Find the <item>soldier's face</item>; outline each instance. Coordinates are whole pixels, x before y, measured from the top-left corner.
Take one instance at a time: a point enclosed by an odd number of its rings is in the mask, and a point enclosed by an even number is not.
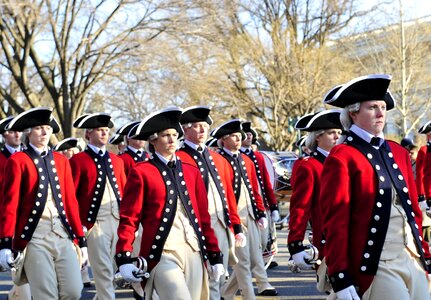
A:
[[[156,151],[169,160],[175,152],[177,147],[177,145],[178,133],[176,129],[166,129],[166,130],[159,132],[158,135],[157,139],[156,139],[152,141],[151,142],[154,147]]]
[[[370,101],[361,102],[359,112],[350,112],[350,116],[352,119],[354,124],[368,132],[375,135],[382,133],[385,125],[386,115],[386,103],[381,100],[374,100]]]
[[[243,142],[242,140],[242,145],[245,147],[250,147],[252,144],[253,136],[251,132],[247,132],[246,134],[246,138]]]
[[[233,152],[235,152],[239,150],[241,146],[242,138],[242,137],[241,133],[237,132],[239,133],[233,133],[229,135],[223,140],[223,144],[225,148]]]
[[[42,125],[40,126],[36,126],[32,128],[30,133],[28,134],[29,140],[29,142],[33,145],[38,148],[44,148],[48,145],[50,138],[52,134],[52,127],[48,125]]]
[[[208,134],[209,126],[207,122],[194,122],[191,127],[188,127],[184,128],[184,131],[185,139],[195,144],[203,144],[207,140]]]
[[[136,149],[140,149],[144,148],[145,144],[145,141],[143,140],[129,139],[128,142],[128,144],[132,147]]]
[[[14,131],[7,131],[3,134],[5,141],[5,143],[12,147],[17,147],[21,144],[21,140],[22,132]]]
[[[342,131],[339,129],[326,129],[323,134],[319,135],[316,139],[318,147],[322,148],[324,150],[329,152],[337,143],[338,140],[341,135]]]
[[[76,147],[74,147],[63,151],[63,153],[66,157],[70,159],[72,156],[78,153],[79,153],[79,149]]]
[[[101,148],[101,147],[106,145],[108,141],[109,137],[109,133],[110,131],[108,127],[101,127],[93,129],[90,133],[89,131],[88,136],[89,143],[97,147]]]

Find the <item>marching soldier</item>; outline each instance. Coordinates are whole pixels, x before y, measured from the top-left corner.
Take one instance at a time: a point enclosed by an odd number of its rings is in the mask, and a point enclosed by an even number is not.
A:
[[[127,145],[123,151],[119,156],[124,162],[126,178],[131,169],[137,164],[135,163],[141,162],[145,160],[147,156],[147,154],[144,150],[145,145],[145,141],[135,139],[129,137],[134,135],[136,131],[137,127],[140,122],[138,121],[134,121],[124,125],[118,129],[116,133],[123,136],[126,144]]]
[[[324,162],[330,151],[336,145],[341,133],[340,110],[325,110],[312,115],[308,115],[302,118],[295,124],[295,128],[300,130],[310,132],[305,142],[307,147],[311,151],[310,156],[302,159],[296,168],[295,173],[295,179],[292,186],[293,191],[290,202],[290,212],[288,242],[288,246],[289,252],[296,266],[302,269],[311,269],[313,265],[309,262],[312,258],[305,251],[305,247],[303,243],[307,224],[310,220],[313,234],[313,244],[319,251],[318,259],[321,261],[324,255],[324,246],[323,227],[319,200],[320,188],[320,180]],[[325,280],[324,274],[318,281]],[[320,268],[317,262],[316,269]]]
[[[14,116],[10,116],[0,121],[0,134],[3,136],[5,143],[0,152],[0,186],[2,185],[4,176],[4,171],[7,161],[10,156],[16,152],[23,151],[21,141],[22,131],[8,131],[4,128],[12,121],[13,117]],[[8,295],[8,299],[31,299],[30,286],[27,284],[21,285],[19,286],[14,284]],[[15,270],[12,270],[12,280],[15,275]]]
[[[81,145],[80,144],[80,140],[76,138],[71,137],[63,140],[53,147],[53,150],[61,153],[67,157],[69,159],[74,155],[82,151],[83,150]],[[88,263],[84,265],[83,265],[81,269],[81,275],[84,287],[85,288],[89,288],[92,286],[89,272],[89,268]]]
[[[337,299],[425,299],[429,299],[427,272],[429,268],[430,256],[428,244],[422,240],[422,214],[418,204],[416,189],[408,152],[398,143],[384,139],[383,129],[385,125],[386,111],[392,109],[395,104],[388,90],[392,76],[379,74],[360,77],[352,80],[341,87],[331,99],[327,99],[325,103],[344,108],[341,114],[341,122],[347,131],[345,142],[334,147],[325,161],[321,177],[321,193],[320,200],[326,241],[325,254],[329,278]]]
[[[240,149],[241,152],[248,156],[255,166],[259,188],[265,208],[267,216],[269,216],[269,226],[264,230],[260,230],[262,247],[264,251],[264,257],[273,255],[271,247],[272,243],[276,243],[276,238],[275,225],[274,223],[279,221],[280,217],[277,200],[275,196],[267,168],[266,169],[265,159],[259,151],[252,149],[252,145],[256,145],[257,141],[257,132],[251,126],[251,122],[245,121],[247,122],[242,122],[242,129],[246,134],[246,138],[242,141],[242,145]],[[273,260],[270,266],[275,267],[279,265]],[[269,250],[267,249],[267,245],[271,245]]]
[[[52,116],[52,108],[34,108],[20,114],[9,123],[5,130],[16,131],[24,131],[27,147],[24,151],[16,153],[8,159],[5,169],[5,174],[15,174],[4,178],[3,187],[3,196],[0,205],[0,265],[6,269],[10,269],[12,264],[17,268],[15,283],[20,284],[27,281],[30,285],[33,299],[79,299],[81,295],[82,285],[78,255],[82,258],[81,262],[85,263],[87,254],[86,242],[78,212],[78,204],[74,193],[71,170],[68,160],[63,155],[51,151],[47,146],[51,135],[60,131],[58,124]],[[78,252],[72,241],[77,239],[81,248]],[[25,257],[19,262],[12,262],[22,255]]]
[[[70,160],[79,208],[80,216],[83,224],[86,228],[89,249],[88,253],[97,293],[94,299],[115,299],[115,289],[113,283],[115,269],[115,264],[113,260],[117,238],[117,230],[119,219],[119,207],[125,182],[124,164],[118,156],[106,150],[110,129],[114,126],[109,115],[102,113],[80,115],[73,123],[73,127],[85,129],[85,138],[89,141],[84,151],[73,156]]]
[[[424,181],[424,175],[425,157],[427,152],[431,152],[431,121],[429,121],[419,128],[418,133],[426,135],[427,143],[418,150],[416,161],[416,176],[415,180],[419,199],[418,197],[419,204],[423,212],[423,232],[424,238],[427,242],[431,242],[431,221],[430,217],[426,215],[426,211],[431,204],[427,200],[425,196]]]
[[[126,124],[121,127],[116,131],[116,135],[122,136],[125,143],[127,145],[122,152],[118,155],[123,161],[125,168],[125,173],[127,178],[130,171],[137,163],[142,162],[147,158],[147,154],[144,149],[145,145],[145,141],[132,138],[130,137],[136,135],[136,130],[140,122],[138,121],[133,121]],[[140,247],[142,235],[142,226],[139,226],[133,246],[133,256],[138,256],[140,251]],[[133,294],[135,299],[143,299],[144,293],[140,283],[132,283]]]
[[[205,187],[199,169],[179,159],[175,154],[178,136],[183,132],[179,122],[182,110],[174,107],[155,112],[143,120],[138,127],[136,133],[132,138],[146,140],[150,158],[145,162],[138,164],[130,171],[125,189],[125,193],[121,208],[121,219],[119,227],[116,260],[123,278],[132,282],[140,282],[143,278],[138,278],[133,274],[139,270],[132,262],[131,251],[135,232],[141,223],[143,227],[143,231],[140,254],[146,261],[150,275],[148,281],[143,282],[146,299],[152,299],[153,292],[157,293],[160,299],[209,299],[208,284],[205,264],[208,259],[210,263],[208,271],[215,281],[225,272],[222,263],[223,257],[218,246],[216,237],[211,226]]]
[[[268,222],[266,218],[264,205],[260,195],[256,172],[252,161],[244,154],[240,153],[241,142],[245,138],[245,134],[242,130],[240,120],[236,119],[225,122],[212,132],[212,136],[218,139],[218,143],[221,148],[219,153],[229,162],[231,176],[234,180],[231,182],[237,202],[237,210],[242,222],[243,230],[247,239],[247,246],[240,248],[235,248],[235,253],[238,259],[238,263],[233,266],[233,273],[223,288],[222,295],[224,299],[233,299],[238,289],[241,289],[244,299],[255,299],[252,280],[252,270],[256,280],[259,295],[277,295],[277,291],[269,283],[263,260],[259,229],[262,230],[268,226]]]
[[[235,245],[240,247],[246,245],[246,238],[242,231],[241,221],[237,213],[236,200],[231,183],[233,179],[230,176],[229,170],[230,166],[224,158],[214,151],[207,149],[204,142],[207,140],[209,127],[212,123],[211,117],[209,116],[210,108],[203,106],[193,106],[184,110],[181,117],[180,122],[184,131],[184,143],[176,155],[184,162],[190,163],[199,169],[202,175],[208,195],[208,206],[211,219],[211,225],[215,232],[218,242],[219,247],[224,255],[223,263],[225,270],[227,270],[230,251],[228,249],[233,248],[230,227],[232,227],[235,235]],[[223,275],[218,282],[210,279],[210,299],[221,299],[221,288],[225,282],[225,278]],[[232,261],[236,262],[236,258],[233,253]]]

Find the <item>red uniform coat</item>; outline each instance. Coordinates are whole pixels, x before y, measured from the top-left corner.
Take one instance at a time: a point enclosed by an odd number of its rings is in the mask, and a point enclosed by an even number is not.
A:
[[[127,151],[117,155],[123,160],[125,173],[126,177],[127,177],[131,169],[139,162],[141,162],[145,160],[146,157],[147,159],[147,155],[145,154],[142,155],[142,159],[138,161],[134,160],[135,159],[131,156],[130,152]]]
[[[294,163],[292,167],[291,175],[290,180],[291,187],[295,186],[294,185],[294,182],[296,177],[296,173],[299,166],[304,158],[309,157],[307,156],[305,157],[299,157]]]
[[[261,189],[263,189],[265,194],[266,199],[264,199],[264,204],[271,209],[271,211],[279,209],[278,208],[278,204],[276,199],[275,196],[273,188],[268,171],[266,167],[264,155],[258,151],[253,151],[255,155],[259,169],[262,180],[263,186],[261,186]]]
[[[131,254],[136,231],[141,223],[143,227],[143,230],[140,251],[140,256],[142,256],[148,261],[149,273],[159,261],[153,258],[150,254],[158,239],[156,236],[159,229],[166,221],[162,220],[167,199],[166,190],[166,183],[158,168],[150,161],[138,163],[131,171],[128,177],[122,202],[120,209],[120,223],[118,229],[118,241],[116,247],[117,254],[127,252]],[[208,213],[208,201],[205,187],[199,170],[193,166],[182,162],[183,176],[190,200],[203,235],[205,238],[206,248],[208,253],[220,253],[217,239],[211,225],[210,217]],[[162,249],[158,248],[154,251],[161,253]]]
[[[257,177],[255,167],[253,163],[248,156],[242,153],[241,152],[241,156],[245,164],[247,172],[248,179],[249,179],[252,186],[252,191],[255,198],[256,207],[260,213],[264,216],[265,208],[263,202],[263,200],[260,194],[259,187],[259,185],[257,181]],[[233,187],[234,183],[234,172],[232,167],[231,165],[229,169],[228,169],[230,174],[230,178],[232,178],[231,186]]]
[[[81,152],[70,158],[70,163],[72,168],[73,182],[76,192],[76,197],[79,203],[79,210],[82,223],[85,226],[89,229],[93,227],[93,223],[87,221],[86,217],[90,209],[90,207],[93,197],[97,179],[97,170],[96,165],[91,156],[85,152]],[[120,194],[123,195],[123,191],[126,180],[123,161],[116,155],[112,153],[108,153],[112,162],[114,173]]]
[[[21,238],[25,225],[32,216],[31,213],[35,203],[39,180],[39,174],[33,161],[26,153],[18,152],[8,159],[5,169],[5,174],[13,174],[13,176],[5,176],[3,187],[3,197],[0,203],[0,239],[3,241],[7,238],[13,237],[13,249],[22,251],[26,246],[28,241]],[[53,155],[59,181],[62,200],[68,221],[72,229],[76,236],[82,238],[84,235],[78,211],[78,206],[73,185],[71,169],[67,158],[59,153],[53,151]],[[0,248],[11,248],[7,241]]]
[[[227,201],[231,223],[232,226],[237,225],[241,225],[241,221],[239,216],[237,212],[237,205],[236,200],[232,186],[233,179],[228,171],[231,167],[223,157],[219,154],[209,149],[208,148],[209,153],[212,157],[215,165],[218,171],[219,176],[224,188],[225,194]],[[180,150],[176,153],[178,157],[180,157],[183,162],[188,163],[196,167],[197,167],[196,161],[186,152],[184,150]]]
[[[425,196],[424,181],[423,183],[424,177],[424,172],[425,158],[427,151],[427,146],[422,146],[419,150],[417,155],[416,162],[416,180],[415,178],[416,183],[416,187],[419,197],[424,196]]]
[[[0,189],[1,187],[3,182],[4,176],[4,170],[8,159],[9,158],[5,156],[1,150],[0,155]]]
[[[320,179],[323,165],[320,161],[313,157],[307,157],[296,162],[295,177],[294,183],[292,186],[293,192],[290,201],[290,211],[289,230],[288,241],[289,251],[291,255],[295,254],[303,250],[302,242],[304,237],[308,221],[311,219],[313,232],[313,244],[319,251],[319,258],[323,259],[323,246],[322,242],[323,232],[323,226],[319,201],[320,191]]]
[[[359,286],[359,295],[363,294],[373,281],[374,275],[361,272],[360,267],[363,252],[367,243],[368,232],[373,215],[373,209],[376,205],[378,179],[369,161],[360,151],[353,147],[345,144],[341,144],[333,148],[330,155],[326,158],[321,177],[321,190],[320,201],[326,240],[325,249],[325,254],[329,277],[344,280],[344,285],[354,284]],[[417,201],[417,194],[410,159],[407,151],[396,142],[387,141],[397,165],[403,176],[408,189],[408,194],[415,217],[415,221],[419,229],[419,234],[422,235],[422,214]],[[422,242],[426,258],[430,257],[428,243]],[[342,277],[333,274],[343,273]]]

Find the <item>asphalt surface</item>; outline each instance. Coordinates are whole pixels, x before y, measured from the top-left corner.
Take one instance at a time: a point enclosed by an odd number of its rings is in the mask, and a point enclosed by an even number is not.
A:
[[[278,267],[267,270],[268,276],[272,285],[276,288],[280,295],[273,297],[256,297],[259,299],[264,299],[268,300],[273,299],[290,299],[294,300],[307,299],[311,300],[326,299],[326,295],[319,292],[315,286],[315,275],[314,271],[305,271],[298,274],[294,274],[290,272],[287,265],[289,256],[286,244],[287,233],[287,229],[278,230],[278,238],[279,252],[275,259],[279,265]],[[0,299],[7,299],[7,294],[12,285],[10,278],[10,273],[6,272],[0,274]],[[133,299],[131,290],[119,289],[116,292],[116,299]],[[82,299],[92,299],[95,294],[94,282],[92,288],[84,288],[81,300]],[[241,299],[241,297],[237,297],[237,299]]]

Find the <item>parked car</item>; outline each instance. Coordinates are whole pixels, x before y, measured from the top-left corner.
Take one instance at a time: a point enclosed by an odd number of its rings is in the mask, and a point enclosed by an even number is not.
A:
[[[281,217],[281,221],[276,224],[277,228],[282,228],[287,226],[289,218],[289,212],[290,198],[292,193],[292,189],[290,183],[290,179],[293,165],[298,158],[297,153],[285,151],[280,152],[266,151],[261,151],[265,158],[265,162],[273,185],[275,195],[278,201],[279,209]]]

